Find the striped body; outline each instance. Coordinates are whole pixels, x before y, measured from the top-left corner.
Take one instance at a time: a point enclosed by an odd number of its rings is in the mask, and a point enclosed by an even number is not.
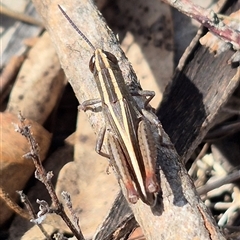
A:
[[[144,202],[152,204],[153,197],[146,188],[145,178],[146,179],[145,165],[140,146],[138,135],[138,131],[139,123],[144,121],[145,125],[147,120],[143,116],[135,103],[126,86],[116,58],[112,54],[96,48],[94,55],[90,61],[90,70],[93,72],[101,98],[102,108],[106,121],[106,129],[107,127],[106,137],[108,144],[108,148],[113,165],[120,176],[128,192],[128,197],[131,202],[136,202],[139,193],[141,198]],[[154,172],[157,152],[155,150],[152,157],[154,158],[151,171],[151,178],[153,177],[152,170]],[[152,143],[155,147],[154,139]]]

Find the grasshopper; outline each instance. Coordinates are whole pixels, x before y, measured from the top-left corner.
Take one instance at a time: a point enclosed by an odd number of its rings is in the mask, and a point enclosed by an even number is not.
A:
[[[144,203],[153,206],[155,199],[155,195],[159,190],[159,185],[155,173],[157,154],[157,146],[152,130],[151,124],[157,125],[160,139],[161,139],[161,124],[155,115],[145,109],[150,101],[154,97],[155,93],[151,91],[144,91],[136,93],[130,92],[126,85],[116,57],[109,52],[94,47],[92,43],[87,38],[78,28],[62,8],[58,5],[60,10],[72,26],[86,42],[94,52],[89,63],[89,68],[93,75],[100,95],[100,99],[92,99],[84,101],[78,109],[85,110],[94,110],[95,106],[100,103],[105,120],[105,125],[100,129],[96,145],[96,152],[101,155],[110,159],[110,165],[112,165],[118,177],[119,183],[123,185],[126,191],[127,198],[130,203],[136,203],[140,197]],[[145,99],[144,109],[140,109],[133,97],[135,95],[143,95]],[[108,153],[104,152],[102,149],[104,141],[107,148]]]

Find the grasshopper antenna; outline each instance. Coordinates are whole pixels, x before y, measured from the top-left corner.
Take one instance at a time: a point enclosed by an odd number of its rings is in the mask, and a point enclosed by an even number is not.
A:
[[[71,25],[77,32],[86,42],[95,52],[96,48],[93,45],[83,33],[70,18],[60,5],[58,5],[58,6],[60,10]]]

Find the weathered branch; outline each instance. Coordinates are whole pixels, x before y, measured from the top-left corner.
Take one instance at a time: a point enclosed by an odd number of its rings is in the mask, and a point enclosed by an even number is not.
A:
[[[66,11],[81,30],[93,44],[94,46],[102,48],[113,53],[117,58],[125,80],[127,84],[132,84],[137,86],[136,80],[131,70],[131,67],[120,49],[115,37],[103,20],[101,15],[97,11],[91,1],[83,0],[74,0],[69,2],[50,0],[44,0],[40,1],[34,0],[37,10],[43,18],[46,27],[55,45],[62,65],[80,103],[85,100],[99,97],[93,77],[88,68],[88,63],[93,51],[88,46],[68,23],[59,10],[57,5],[60,4]],[[147,239],[180,239],[192,239],[196,237],[200,239],[224,239],[211,216],[197,194],[189,177],[176,152],[163,147],[159,145],[159,155],[158,162],[162,193],[159,194],[159,204],[153,209],[139,201],[136,205],[131,205],[132,210]],[[88,112],[89,119],[96,132],[100,129],[101,125],[104,120],[102,114]],[[168,137],[164,134],[164,142],[170,143]],[[140,106],[142,103],[141,99],[138,99]]]
[[[236,30],[231,27],[224,24],[218,17],[215,12],[211,9],[206,9],[195,4],[191,1],[187,0],[161,0],[169,4],[188,16],[196,20],[204,26],[208,28],[209,30],[220,38],[227,42],[232,44],[235,48],[239,50],[240,48],[240,36],[239,31]]]

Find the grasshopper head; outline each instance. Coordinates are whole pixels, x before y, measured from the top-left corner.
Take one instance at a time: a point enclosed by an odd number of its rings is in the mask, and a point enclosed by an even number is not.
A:
[[[91,58],[89,64],[89,68],[92,73],[93,73],[96,71],[100,71],[103,69],[104,69],[116,66],[117,65],[118,67],[118,61],[114,55],[109,52],[100,49],[96,49],[93,56]]]

